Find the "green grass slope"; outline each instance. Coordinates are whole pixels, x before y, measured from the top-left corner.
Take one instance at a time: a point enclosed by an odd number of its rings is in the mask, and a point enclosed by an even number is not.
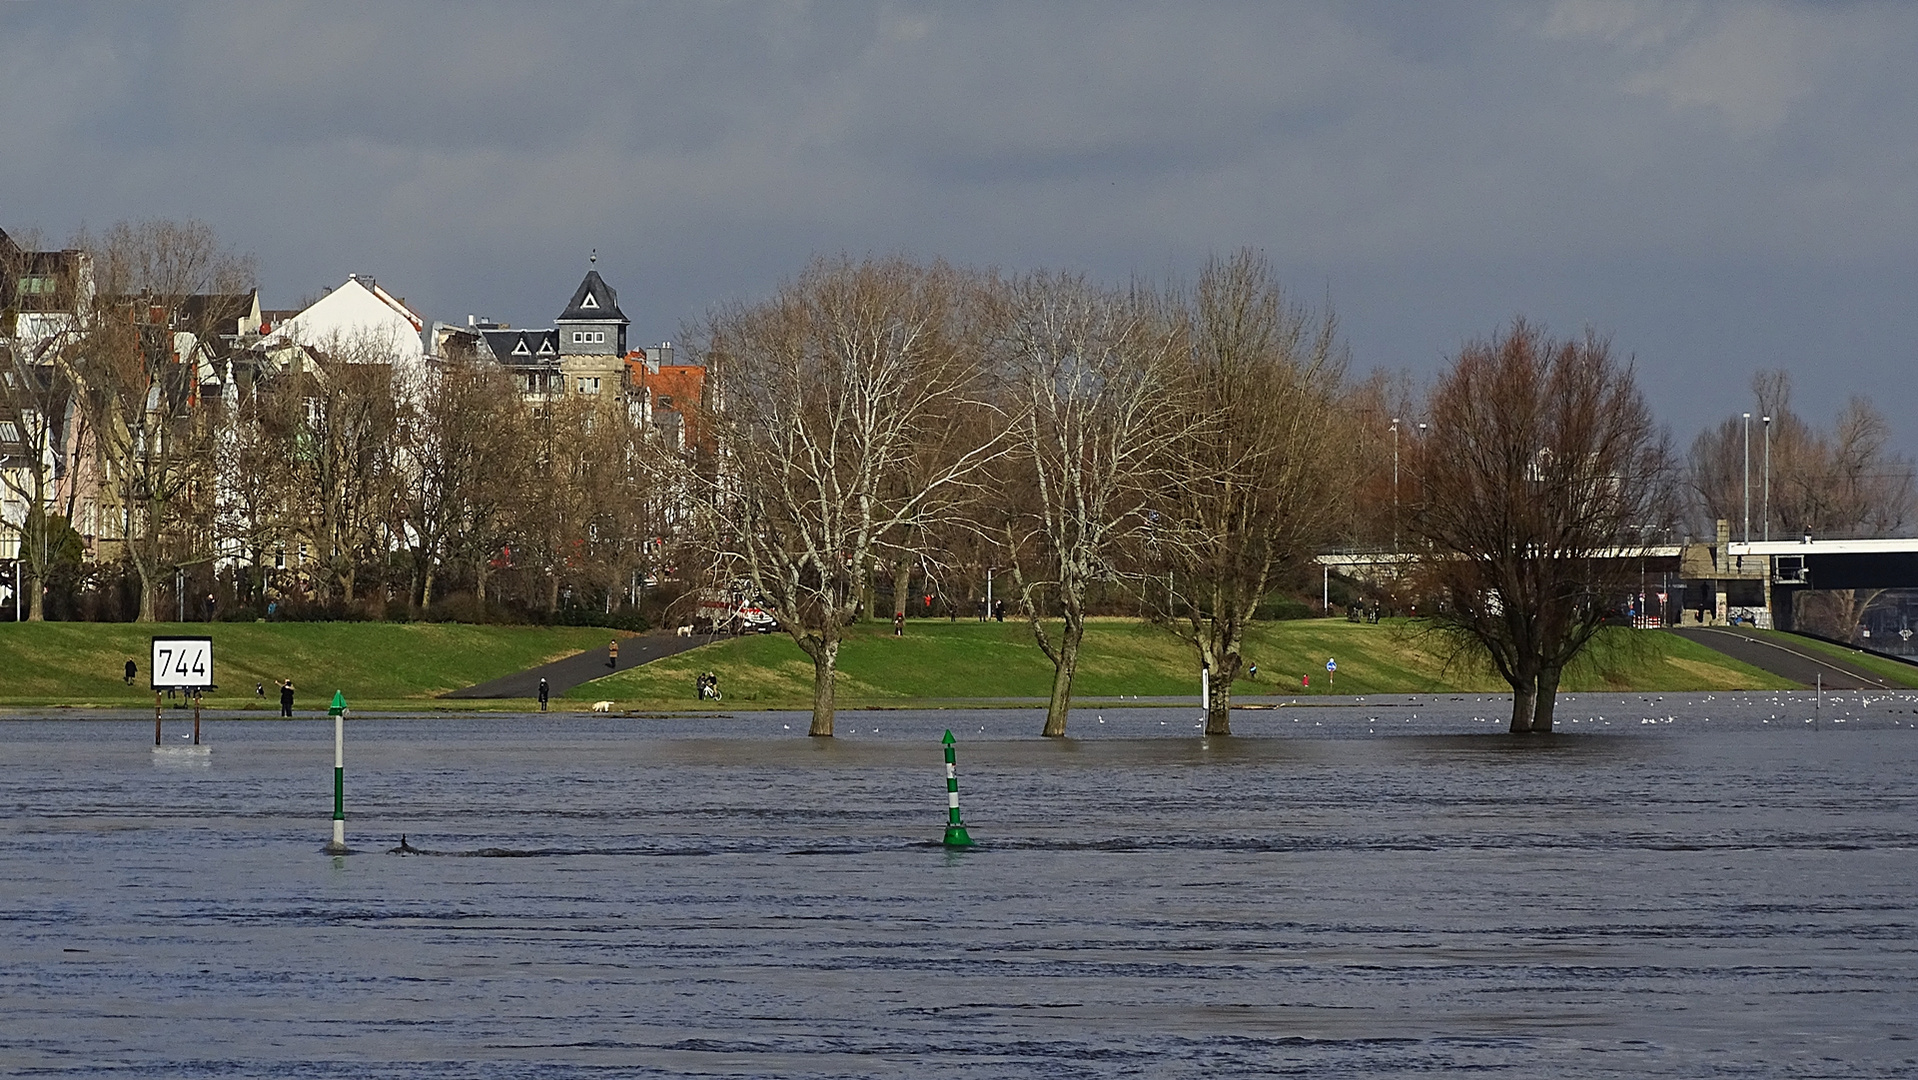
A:
[[[1042,698],[1050,693],[1051,669],[1023,624],[927,621],[909,622],[904,638],[893,638],[889,624],[862,624],[852,630],[840,653],[838,700],[842,705],[893,704],[925,700]],[[1357,625],[1339,618],[1259,624],[1248,635],[1246,658],[1260,669],[1256,678],[1241,676],[1235,694],[1349,694],[1505,690],[1505,684],[1486,666],[1449,660],[1446,643],[1402,622]],[[695,676],[706,669],[718,673],[728,705],[786,708],[810,707],[812,663],[786,636],[777,634],[727,640],[582,685],[566,695],[575,701],[611,700],[625,704],[694,705]],[[1675,691],[1785,688],[1791,684],[1671,634],[1614,629],[1600,636],[1587,659],[1566,675],[1562,689]],[[1196,663],[1192,650],[1163,629],[1131,620],[1096,620],[1088,629],[1074,693],[1083,697],[1196,694]],[[1324,664],[1329,657],[1338,660],[1337,680],[1328,686]]]
[[[299,709],[321,708],[338,689],[354,708],[402,704],[418,707],[440,693],[492,679],[585,649],[604,647],[608,631],[589,627],[511,627],[450,624],[314,623],[218,623],[210,624],[28,623],[0,625],[0,704],[21,706],[60,705],[122,707],[152,704],[148,666],[152,635],[212,636],[218,691],[204,698],[208,708],[241,708],[259,704],[254,687],[266,684],[265,708],[278,712],[277,684],[285,677],[294,680]],[[130,655],[141,672],[132,688],[123,684],[123,664]]]
[[[1918,688],[1918,667],[1902,662],[1817,638],[1771,630],[1762,630],[1755,633],[1775,640],[1781,645],[1807,653],[1827,655],[1842,660],[1879,676],[1894,686]]]

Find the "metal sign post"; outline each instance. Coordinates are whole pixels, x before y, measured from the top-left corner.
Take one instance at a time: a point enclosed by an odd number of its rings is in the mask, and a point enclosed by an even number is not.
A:
[[[194,706],[194,726],[192,745],[197,748],[201,745],[200,728],[200,712],[203,692],[215,688],[212,638],[208,636],[154,636],[151,640],[150,663],[150,683],[155,695],[155,746],[160,748],[162,735],[162,691],[177,690],[191,698]]]

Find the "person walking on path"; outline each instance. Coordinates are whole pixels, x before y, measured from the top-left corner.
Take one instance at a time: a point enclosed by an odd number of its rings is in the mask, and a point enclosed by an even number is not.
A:
[[[543,713],[548,711],[549,692],[549,687],[547,679],[542,677],[539,682],[537,692],[538,703],[540,711]]]
[[[137,665],[135,661],[132,657],[128,657],[125,662],[124,669],[124,677],[126,685],[131,686],[136,678],[137,672]]]
[[[283,679],[280,688],[281,717],[292,718],[295,687],[290,679]]]
[[[616,637],[609,642],[608,651],[608,667],[616,670],[619,647]]]

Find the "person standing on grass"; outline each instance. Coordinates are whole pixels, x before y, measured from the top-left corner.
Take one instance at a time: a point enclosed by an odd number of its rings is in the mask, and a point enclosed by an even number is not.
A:
[[[126,685],[132,686],[137,674],[137,665],[135,661],[132,657],[128,657],[125,662],[124,669],[124,677]]]
[[[894,631],[895,637],[903,637],[904,619],[904,614],[901,612],[896,612],[894,622]]]
[[[293,708],[295,687],[290,679],[283,679],[280,688],[281,717],[291,718],[293,714]]]

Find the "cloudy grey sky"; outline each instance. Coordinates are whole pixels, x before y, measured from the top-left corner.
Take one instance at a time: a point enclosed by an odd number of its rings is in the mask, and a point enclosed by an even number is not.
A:
[[[1823,421],[1851,394],[1869,394],[1893,419],[1903,449],[1918,450],[1918,4],[1669,2],[1205,4],[857,3],[89,3],[0,0],[0,226],[66,233],[138,217],[199,217],[259,261],[267,306],[289,305],[356,272],[372,274],[432,319],[484,313],[522,325],[550,325],[597,249],[640,343],[668,337],[715,302],[761,295],[817,252],[906,252],[1001,268],[1078,267],[1107,278],[1189,276],[1207,254],[1246,244],[1265,250],[1300,297],[1338,310],[1359,367],[1429,375],[1456,346],[1521,314],[1563,333],[1594,325],[1635,358],[1660,415],[1683,445],[1703,423],[1750,407],[1749,374],[1778,366],[1795,372],[1800,411]]]

